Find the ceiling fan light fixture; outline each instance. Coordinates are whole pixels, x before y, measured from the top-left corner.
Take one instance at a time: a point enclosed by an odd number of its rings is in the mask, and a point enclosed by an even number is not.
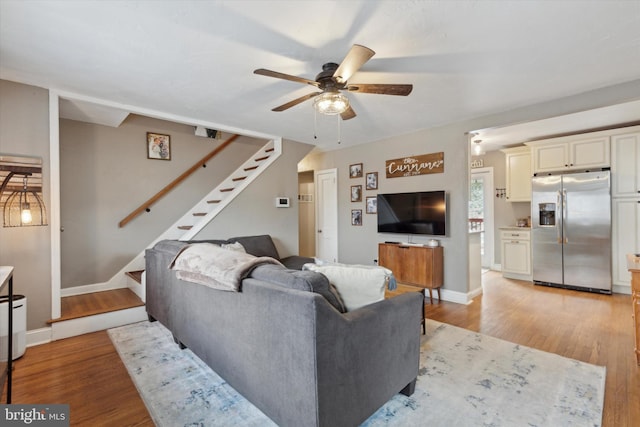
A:
[[[329,115],[335,115],[343,113],[349,108],[350,104],[347,97],[339,92],[324,92],[314,98],[313,106],[318,113]]]

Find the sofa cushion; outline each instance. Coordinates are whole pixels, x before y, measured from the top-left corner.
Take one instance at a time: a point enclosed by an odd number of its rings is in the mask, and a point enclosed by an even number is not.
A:
[[[290,270],[280,266],[274,265],[262,265],[255,268],[248,277],[289,288],[317,293],[321,295],[335,308],[341,313],[347,312],[345,306],[337,291],[325,276],[309,271]]]
[[[320,273],[327,277],[331,284],[335,286],[347,310],[352,311],[364,306],[383,300],[385,295],[385,286],[389,281],[391,277],[391,271],[385,268],[376,266],[353,265],[343,264],[326,264],[322,265],[310,264],[306,264],[303,269]]]
[[[247,236],[235,237],[228,239],[229,243],[239,242],[244,247],[246,252],[257,257],[262,257],[264,256],[279,259],[280,256],[270,235],[259,235],[255,236]]]

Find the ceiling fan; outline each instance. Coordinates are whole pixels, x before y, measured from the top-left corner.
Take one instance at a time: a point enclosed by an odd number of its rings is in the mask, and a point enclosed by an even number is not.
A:
[[[332,62],[325,63],[322,67],[322,71],[312,80],[261,68],[254,70],[254,74],[262,75],[310,85],[320,89],[320,91],[312,92],[272,109],[272,111],[279,112],[284,111],[314,97],[314,106],[317,111],[323,114],[334,115],[339,114],[343,120],[349,120],[357,115],[350,105],[347,97],[339,92],[345,90],[349,92],[406,96],[411,93],[413,86],[409,84],[364,84],[348,83],[349,78],[376,53],[372,50],[362,45],[354,44],[341,63],[337,64]]]

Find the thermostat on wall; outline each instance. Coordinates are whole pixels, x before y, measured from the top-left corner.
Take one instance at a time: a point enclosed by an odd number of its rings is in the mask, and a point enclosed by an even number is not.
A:
[[[288,197],[276,197],[276,199],[275,204],[276,202],[276,207],[282,208],[285,207],[290,207],[290,202]]]

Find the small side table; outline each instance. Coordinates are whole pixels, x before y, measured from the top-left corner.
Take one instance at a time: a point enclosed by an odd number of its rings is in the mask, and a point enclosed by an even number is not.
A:
[[[7,321],[8,323],[8,353],[6,366],[3,372],[0,372],[1,383],[4,384],[4,379],[6,374],[7,388],[7,404],[11,403],[12,380],[13,358],[13,268],[12,266],[0,266],[0,291],[2,291],[6,285],[8,288],[8,300],[9,298],[8,317]]]

